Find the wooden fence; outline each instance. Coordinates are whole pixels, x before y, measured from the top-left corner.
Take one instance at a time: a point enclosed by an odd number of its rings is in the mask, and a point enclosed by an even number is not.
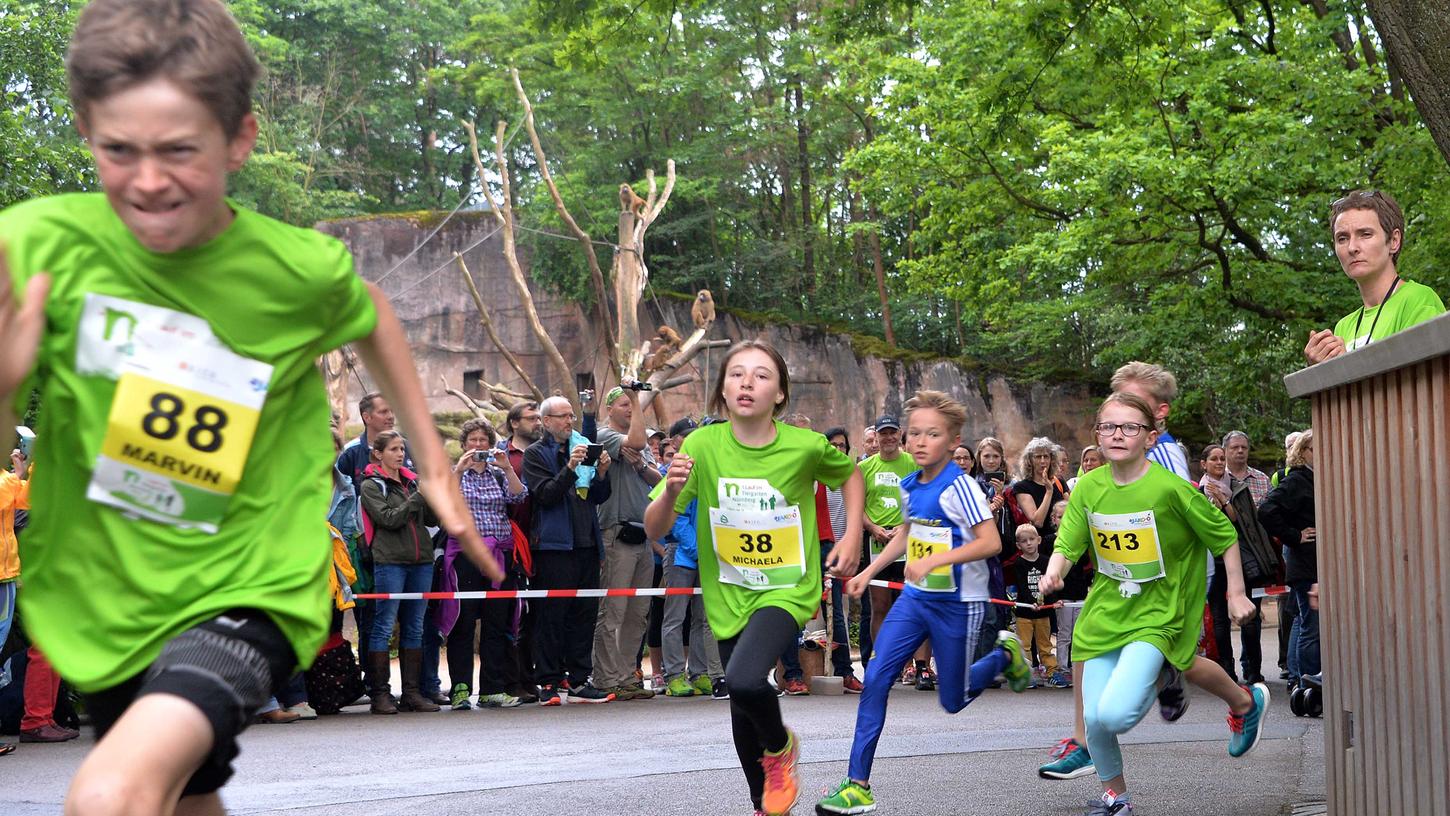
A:
[[[1445,315],[1362,349],[1290,375],[1285,381],[1291,395],[1312,400],[1323,666],[1327,796],[1329,816],[1450,816],[1450,558],[1450,315]]]

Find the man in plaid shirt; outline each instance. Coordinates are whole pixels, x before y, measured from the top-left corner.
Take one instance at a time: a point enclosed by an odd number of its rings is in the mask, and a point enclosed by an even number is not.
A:
[[[1265,500],[1271,488],[1269,477],[1264,473],[1248,465],[1250,441],[1243,431],[1230,431],[1223,439],[1222,443],[1226,451],[1227,469],[1233,480],[1247,482],[1256,509]]]

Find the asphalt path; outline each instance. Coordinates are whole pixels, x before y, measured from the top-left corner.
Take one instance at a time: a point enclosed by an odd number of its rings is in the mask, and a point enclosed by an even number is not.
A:
[[[240,814],[356,814],[414,816],[437,814],[749,814],[749,803],[730,738],[727,703],[708,698],[658,698],[647,701],[375,717],[358,707],[312,722],[251,727],[244,735],[236,774],[223,793],[230,812]],[[1017,694],[991,689],[958,715],[945,714],[933,694],[899,686],[893,692],[872,778],[882,814],[1019,814],[1026,816],[1079,815],[1098,788],[1094,776],[1070,781],[1045,781],[1034,774],[1050,746],[1070,730],[1071,692],[1044,688]],[[1170,725],[1152,713],[1122,741],[1137,814],[1252,816],[1291,813],[1299,802],[1324,798],[1322,723],[1293,717],[1278,682],[1261,745],[1244,759],[1228,758],[1226,712],[1220,702],[1196,689],[1185,718]],[[845,775],[854,723],[856,696],[783,697],[785,720],[802,738],[803,816],[819,793]],[[90,735],[63,745],[24,745],[0,761],[0,815],[56,814],[70,777],[92,744]]]

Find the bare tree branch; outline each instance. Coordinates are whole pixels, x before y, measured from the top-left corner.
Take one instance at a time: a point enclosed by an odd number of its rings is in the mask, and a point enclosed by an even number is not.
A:
[[[525,112],[525,124],[540,172],[560,217],[579,242],[586,255],[595,299],[595,310],[609,348],[616,348],[615,334],[607,313],[608,305],[604,279],[591,239],[579,226],[567,210],[548,167],[547,160],[535,127],[532,105],[523,88],[517,69],[510,69],[514,85]],[[618,348],[617,355],[622,356],[626,351]]]
[[[648,380],[654,390],[642,392],[640,399],[640,411],[646,410],[653,401],[656,393],[674,385],[666,385],[672,378],[673,373],[692,359],[703,349],[726,347],[732,342],[727,339],[706,341],[704,337],[713,323],[709,323],[697,329],[685,342],[677,353],[666,362],[663,367],[652,374]]]
[[[515,355],[503,344],[496,331],[485,303],[480,294],[473,277],[462,256],[455,252],[454,257],[462,273],[489,339],[519,376],[532,394],[535,401],[541,401],[545,398],[542,392],[521,365]]]
[[[576,411],[582,411],[572,370],[543,326],[525,276],[518,260],[514,222],[510,193],[511,183],[504,151],[504,136],[507,123],[501,120],[496,124],[495,139],[495,153],[496,169],[501,179],[502,188],[500,201],[495,200],[487,183],[474,126],[471,122],[463,123],[469,137],[471,151],[479,174],[480,184],[496,218],[502,226],[504,253],[510,275],[525,311],[526,318],[532,332],[549,359],[560,381],[558,385],[559,391],[570,399]]]

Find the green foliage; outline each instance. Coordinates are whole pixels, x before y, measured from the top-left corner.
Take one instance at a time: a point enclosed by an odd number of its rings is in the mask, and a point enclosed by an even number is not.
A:
[[[1288,399],[1278,380],[1300,364],[1305,335],[1353,308],[1358,295],[1337,267],[1324,223],[1329,201],[1353,186],[1393,190],[1411,218],[1400,269],[1443,293],[1449,292],[1450,196],[1446,165],[1387,65],[1362,0],[1177,3],[1170,0],[861,0],[829,3],[776,0],[229,0],[268,72],[258,91],[261,144],[232,186],[238,200],[294,224],[363,213],[451,209],[461,198],[483,203],[461,122],[477,122],[491,186],[494,123],[509,122],[506,151],[521,248],[537,281],[582,303],[592,298],[586,264],[543,187],[508,70],[517,67],[535,108],[541,143],[567,205],[607,265],[616,235],[621,182],[643,194],[645,173],[675,159],[680,177],[667,210],[649,232],[645,254],[657,292],[712,289],[721,309],[846,331],[856,351],[903,359],[936,354],[1023,379],[1104,384],[1114,367],[1132,358],[1157,361],[1178,372],[1183,390],[1170,424],[1179,435],[1198,442],[1237,426],[1265,441],[1307,421],[1307,407]],[[0,205],[46,193],[95,185],[64,103],[62,58],[75,4],[0,0],[0,62],[7,102],[0,110]],[[878,250],[898,348],[886,347],[875,265]]]
[[[0,0],[0,91],[3,95],[0,117],[0,208],[38,196],[85,189],[94,184],[87,154],[76,135],[66,93],[63,59],[68,38],[73,25],[77,4],[47,0]]]

